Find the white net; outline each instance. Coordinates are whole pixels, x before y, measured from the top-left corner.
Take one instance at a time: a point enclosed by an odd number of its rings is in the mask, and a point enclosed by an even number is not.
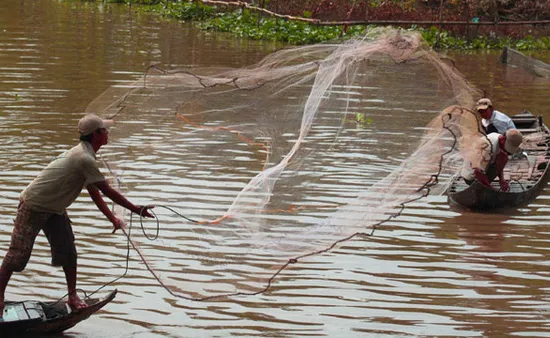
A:
[[[452,175],[463,162],[457,151],[480,137],[479,122],[471,111],[479,95],[456,70],[430,50],[417,33],[377,30],[359,38],[339,44],[323,44],[285,49],[268,56],[258,64],[243,69],[202,69],[166,71],[152,66],[143,78],[127,88],[112,88],[93,101],[86,110],[116,119],[123,128],[118,128],[112,158],[124,171],[117,175],[133,177],[138,185],[142,161],[155,174],[147,180],[164,182],[152,204],[169,206],[200,220],[199,226],[167,212],[159,216],[160,234],[156,241],[150,242],[141,233],[133,232],[131,240],[150,270],[174,295],[194,299],[261,292],[282,267],[290,261],[322,251],[358,233],[368,233],[382,222],[398,215],[406,204],[430,194],[442,194]],[[209,202],[204,196],[181,204],[181,196],[193,194],[193,180],[202,182],[202,190],[210,181],[212,189]],[[397,154],[386,154],[385,143],[403,137],[408,145]],[[341,198],[335,199],[325,191],[327,184],[341,185]],[[192,280],[188,271],[211,271],[208,280]],[[410,130],[395,122],[394,110],[401,110]],[[224,184],[235,194],[230,196],[215,189]],[[219,201],[219,208],[203,210],[214,201]],[[186,191],[171,187],[182,185],[190,188]]]

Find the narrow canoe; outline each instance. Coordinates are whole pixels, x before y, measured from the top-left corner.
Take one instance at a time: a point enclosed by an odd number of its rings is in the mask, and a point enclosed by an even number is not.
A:
[[[80,322],[88,318],[115,298],[117,291],[116,289],[102,299],[89,298],[83,301],[87,302],[88,307],[78,310],[72,310],[64,301],[52,302],[43,302],[30,300],[18,302],[6,302],[2,319],[0,319],[0,337],[40,337],[46,335],[58,334],[74,326]]]
[[[523,69],[537,76],[542,77],[550,77],[550,65],[545,63],[541,61],[525,55],[518,51],[508,47],[504,47],[503,51],[501,55],[501,61],[506,64],[514,67],[518,67]]]
[[[498,208],[515,207],[527,204],[539,194],[541,189],[546,185],[548,178],[548,166],[550,159],[550,131],[547,126],[542,123],[542,118],[535,116],[528,111],[512,116],[517,129],[521,131],[527,141],[522,144],[523,156],[518,156],[510,159],[504,170],[504,177],[509,181],[510,189],[507,193],[500,191],[498,179],[492,182],[493,190],[476,181],[468,186],[461,177],[456,177],[451,184],[447,192],[449,201],[454,204],[474,209],[484,210]]]

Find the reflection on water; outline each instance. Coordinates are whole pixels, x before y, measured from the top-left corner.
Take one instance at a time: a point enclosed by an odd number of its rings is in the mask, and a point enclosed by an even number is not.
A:
[[[302,335],[331,336],[546,336],[550,322],[550,275],[548,271],[550,196],[548,189],[526,208],[486,215],[449,207],[444,197],[434,197],[411,204],[401,217],[380,227],[375,236],[346,242],[331,252],[300,261],[277,278],[270,292],[262,295],[200,302],[174,298],[158,285],[133,252],[127,275],[114,286],[120,289],[116,299],[100,313],[69,331],[75,336],[88,337],[212,336],[253,335],[291,336]],[[170,67],[247,66],[276,48],[272,45],[236,41],[223,35],[199,33],[190,27],[129,12],[128,8],[75,3],[6,1],[0,2],[0,162],[4,168],[0,176],[0,257],[6,251],[19,193],[50,159],[74,143],[74,125],[89,102],[112,84],[122,85],[137,78],[148,64],[159,62]],[[234,135],[219,135],[214,156],[227,158],[215,165],[211,157],[197,163],[185,162],[190,153],[205,145],[201,133],[187,128],[183,122],[168,117],[157,121],[158,131],[145,123],[152,116],[146,116],[141,123],[123,124],[113,131],[114,142],[101,152],[115,160],[131,199],[140,204],[160,200],[194,218],[214,218],[224,212],[236,193],[261,165],[261,157],[243,145],[236,156],[224,153],[225,144],[236,150]],[[361,152],[362,146],[341,150],[357,152],[362,166],[343,166],[321,184],[331,199],[306,188],[301,192],[312,200],[312,207],[345,199],[351,190],[369,186],[374,178],[383,176],[411,151],[409,136],[401,131],[424,126],[423,117],[404,119],[406,107],[395,101],[392,112],[374,119],[375,125],[362,126],[349,135],[360,145],[373,141],[381,145],[376,154]],[[69,211],[75,225],[80,261],[79,286],[89,292],[124,274],[126,262],[126,243],[121,235],[110,235],[110,225],[83,194]],[[512,114],[526,108],[549,119],[548,83],[498,64],[498,53],[452,55],[458,68],[494,101],[498,109]],[[228,253],[240,255],[244,249],[218,246],[207,229],[184,222],[158,210],[164,220],[162,231],[184,243],[180,248],[165,242],[150,242],[168,271],[183,269],[182,280],[207,281],[219,273],[208,260],[197,262],[198,252],[206,250],[235,250]],[[15,274],[7,290],[8,299],[55,299],[65,293],[63,273],[49,265],[49,248],[43,235],[37,241],[31,262],[23,274]],[[274,216],[282,220],[323,216],[322,210]],[[395,124],[395,132],[375,136],[376,123]],[[238,265],[226,284],[239,283],[239,270],[254,268]],[[186,142],[166,142],[166,135],[176,135]],[[167,258],[183,255],[186,259],[173,264]],[[251,256],[250,262],[265,264],[262,256]],[[324,166],[334,160],[329,158],[315,165]],[[147,224],[149,230],[154,232],[154,224]],[[313,171],[309,180],[317,180]]]

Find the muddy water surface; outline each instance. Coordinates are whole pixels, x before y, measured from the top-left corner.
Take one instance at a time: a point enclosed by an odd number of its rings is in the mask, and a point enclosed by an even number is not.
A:
[[[154,280],[134,253],[130,262],[130,271],[114,285],[120,292],[115,301],[98,314],[67,332],[67,336],[82,337],[307,336],[351,337],[356,336],[522,336],[541,337],[550,335],[550,230],[550,191],[547,187],[537,199],[523,208],[486,214],[449,207],[445,197],[435,197],[409,205],[402,216],[381,228],[372,239],[348,241],[329,253],[306,259],[282,274],[268,294],[200,302],[174,298]],[[272,44],[243,41],[221,34],[199,32],[190,26],[135,13],[126,6],[102,6],[56,1],[30,1],[6,0],[0,3],[0,159],[0,257],[6,252],[19,193],[56,154],[75,143],[75,125],[90,102],[111,85],[123,85],[137,79],[150,64],[157,63],[169,68],[190,67],[238,67],[250,65],[279,47]],[[161,131],[140,128],[138,136],[118,138],[114,129],[113,142],[104,152],[125,161],[119,164],[130,189],[128,196],[138,204],[159,200],[206,217],[220,216],[247,179],[226,162],[218,168],[206,168],[199,163],[185,164],[185,154],[201,143],[200,135],[184,144],[162,144],[162,133],[175,132],[182,126],[168,120]],[[460,71],[491,98],[498,109],[511,114],[527,108],[550,121],[549,81],[499,64],[497,52],[481,53],[449,53]],[[121,235],[110,235],[110,226],[84,193],[69,210],[73,220],[80,258],[79,286],[89,293],[125,273],[126,243]],[[49,266],[49,247],[44,237],[39,238],[27,269],[13,277],[6,294],[7,299],[57,299],[66,293],[61,270]],[[324,184],[335,200],[344,199],[347,193],[341,186],[361,181],[366,167],[350,169],[340,181],[333,179]],[[384,147],[388,162],[409,147],[406,135],[396,135]],[[189,250],[186,264],[192,265],[192,249],[156,244],[159,257],[168,257]],[[182,278],[208,281],[217,271],[190,267]],[[225,185],[216,184],[208,170],[226,173]],[[157,151],[148,157],[138,143],[154,144]],[[394,119],[404,130],[411,120]],[[543,61],[550,62],[549,53],[537,53]],[[390,170],[390,165],[371,169],[378,171]]]

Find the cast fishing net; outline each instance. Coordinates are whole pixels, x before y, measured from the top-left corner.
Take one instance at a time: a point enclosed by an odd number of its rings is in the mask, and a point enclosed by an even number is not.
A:
[[[289,264],[330,249],[343,241],[362,235],[368,235],[387,220],[398,217],[408,203],[432,194],[442,194],[465,158],[474,160],[475,151],[467,151],[471,141],[480,137],[479,122],[471,110],[480,96],[454,68],[451,62],[440,59],[416,33],[390,30],[376,30],[356,39],[340,43],[288,48],[269,55],[257,64],[239,69],[201,68],[168,70],[157,66],[149,68],[143,78],[128,86],[111,88],[91,103],[87,111],[117,120],[117,126],[111,134],[110,147],[103,154],[131,196],[147,195],[147,204],[155,204],[159,223],[158,234],[154,222],[146,221],[143,232],[132,229],[129,240],[149,270],[173,295],[191,299],[204,299],[235,294],[262,293]]]

